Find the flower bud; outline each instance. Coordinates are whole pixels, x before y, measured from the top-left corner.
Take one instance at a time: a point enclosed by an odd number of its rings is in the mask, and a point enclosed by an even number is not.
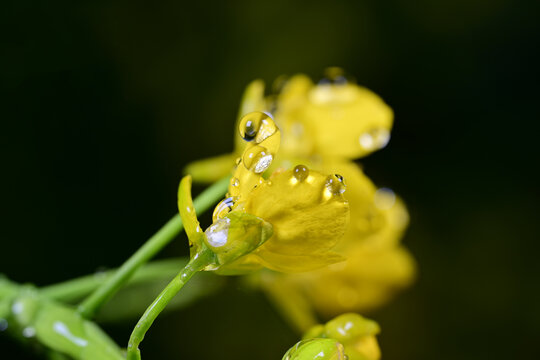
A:
[[[304,336],[305,340],[315,337],[335,340],[343,345],[349,360],[379,360],[381,355],[377,340],[375,336],[380,330],[379,326],[375,321],[367,319],[357,314],[349,313],[337,317],[324,325],[316,325],[306,332]]]
[[[261,245],[273,235],[273,229],[271,224],[256,216],[242,212],[231,212],[220,219],[219,219],[206,230],[204,241],[210,250],[216,254],[219,265],[229,264],[240,257],[249,253]]]
[[[303,340],[294,345],[284,356],[282,360],[344,360],[348,358],[345,356],[343,345],[333,339],[314,338],[316,339]]]

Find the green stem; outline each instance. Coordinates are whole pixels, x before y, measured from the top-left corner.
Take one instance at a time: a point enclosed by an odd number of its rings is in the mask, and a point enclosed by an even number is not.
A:
[[[70,302],[78,300],[89,294],[104,283],[107,280],[112,277],[116,270],[114,269],[98,274],[87,275],[60,283],[46,286],[40,288],[41,294],[48,298],[65,302]],[[160,279],[169,278],[177,273],[178,268],[185,266],[190,259],[188,257],[155,261],[145,265],[140,268],[126,284],[136,284]]]
[[[163,290],[147,309],[139,320],[130,337],[127,349],[127,360],[141,360],[140,351],[138,347],[142,340],[154,321],[172,299],[176,295],[195,273],[201,270],[212,262],[213,258],[213,253],[209,250],[196,254],[193,258],[176,276]]]
[[[79,313],[86,318],[91,318],[99,308],[119,290],[141,265],[147,262],[173,239],[183,228],[182,222],[178,213],[170,220],[140,248],[109,278],[88,297],[82,302],[78,308]],[[194,206],[197,213],[201,213],[211,207],[215,202],[221,198],[228,188],[229,180],[229,175],[212,185],[199,195],[194,202]]]

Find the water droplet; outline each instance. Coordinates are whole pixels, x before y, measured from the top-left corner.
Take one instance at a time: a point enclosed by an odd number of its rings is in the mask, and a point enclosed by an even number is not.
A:
[[[35,336],[36,332],[35,328],[28,326],[30,327],[25,327],[22,332],[22,335],[27,338],[30,338]]]
[[[372,135],[368,132],[362,134],[359,139],[359,142],[363,149],[370,150],[374,149],[374,140]]]
[[[94,274],[94,277],[97,279],[103,279],[106,277],[107,273],[107,268],[102,266],[100,267],[98,267]]]
[[[346,74],[344,70],[338,67],[330,67],[324,70],[324,78],[319,81],[319,85],[344,85],[348,83],[355,82],[348,74]]]
[[[338,174],[334,174],[334,175],[338,180],[339,181],[345,185],[345,182],[343,176],[342,176]]]
[[[239,179],[235,177],[232,177],[230,181],[230,186],[234,187],[238,187],[240,184]]]
[[[2,332],[6,330],[7,330],[7,329],[9,325],[7,320],[3,318],[0,318],[0,332]]]
[[[210,226],[205,232],[208,244],[213,247],[219,247],[223,246],[227,243],[228,237],[228,233],[230,225],[230,219],[226,217],[225,218],[219,219]]]
[[[304,181],[309,175],[309,170],[306,166],[302,165],[297,165],[293,170],[293,175],[296,180],[300,182]]]
[[[237,199],[237,197],[228,197],[220,202],[215,208],[214,212],[213,213],[213,220],[214,222],[222,218],[231,211]]]
[[[359,142],[360,146],[366,150],[370,151],[372,150],[384,148],[388,143],[390,139],[390,135],[389,131],[383,128],[375,129],[364,133],[359,137]]]
[[[254,141],[258,144],[276,132],[277,128],[271,116],[268,113],[256,111],[247,114],[241,119],[239,127],[240,136],[246,141]]]
[[[24,310],[24,305],[22,302],[18,301],[12,305],[12,313],[16,315],[19,314],[21,314]]]
[[[325,187],[323,195],[326,200],[330,199],[332,196],[336,196],[344,193],[346,189],[346,187],[342,177],[338,175],[339,176],[333,175],[329,175],[331,176],[328,176],[325,183]]]
[[[255,146],[250,149],[244,153],[243,161],[245,168],[258,174],[263,172],[270,166],[273,159],[272,154],[268,153],[266,148],[259,146]]]
[[[269,154],[261,157],[257,162],[255,166],[254,171],[255,173],[259,174],[265,171],[270,166],[273,159],[273,155]]]
[[[54,321],[53,327],[54,331],[72,343],[80,347],[86,347],[88,344],[88,340],[78,337],[72,333],[66,324],[60,321],[56,321],[55,323]]]
[[[236,166],[240,165],[240,164],[242,160],[241,156],[240,158],[239,156],[235,161]]]
[[[375,193],[374,198],[374,202],[376,207],[381,210],[387,210],[391,209],[394,205],[396,201],[396,196],[392,189],[386,188],[379,188]]]

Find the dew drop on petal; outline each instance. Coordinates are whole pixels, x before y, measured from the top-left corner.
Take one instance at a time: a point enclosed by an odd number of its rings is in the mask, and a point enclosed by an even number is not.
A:
[[[273,156],[270,154],[268,154],[263,156],[259,159],[255,165],[254,170],[255,173],[259,174],[265,171],[270,166],[273,159]]]
[[[327,200],[334,196],[342,194],[345,192],[346,188],[345,184],[342,177],[338,175],[339,179],[336,175],[331,175],[327,177],[325,184],[325,188],[323,193],[323,197]]]
[[[387,210],[391,209],[394,205],[396,201],[396,196],[394,192],[390,189],[388,188],[380,188],[375,192],[374,199],[375,206],[380,210]]]
[[[232,209],[237,199],[236,197],[228,197],[220,202],[215,208],[215,209],[213,213],[213,219],[214,223],[217,220],[222,218],[229,213]]]
[[[374,148],[374,144],[375,142],[371,133],[367,132],[361,135],[359,139],[359,142],[363,149],[367,150],[371,150]]]
[[[206,237],[209,245],[213,247],[219,247],[223,246],[227,243],[228,237],[228,233],[230,225],[230,219],[226,217],[225,218],[219,219],[210,226],[205,232]]]
[[[383,148],[389,143],[390,137],[390,133],[387,129],[381,128],[373,129],[362,134],[359,138],[359,143],[362,148],[369,151]]]
[[[260,143],[267,138],[272,135],[277,131],[277,127],[274,122],[270,114],[263,112],[256,111],[247,114],[243,117],[240,122],[239,127],[240,136],[246,141],[255,141],[256,144]]]
[[[248,170],[252,171],[257,174],[264,172],[271,164],[273,158],[272,154],[268,153],[267,149],[261,146],[255,146],[250,149],[244,153],[243,160],[244,165]]]
[[[297,181],[301,182],[305,180],[309,175],[309,170],[306,166],[302,165],[297,165],[293,170],[293,176]]]
[[[319,81],[319,85],[344,85],[348,83],[355,82],[349,75],[348,76],[342,68],[336,67],[330,67],[324,70],[324,78]]]

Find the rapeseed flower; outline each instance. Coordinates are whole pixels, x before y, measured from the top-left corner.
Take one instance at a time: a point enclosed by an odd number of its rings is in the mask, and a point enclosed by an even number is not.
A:
[[[253,81],[245,90],[240,108],[240,115],[255,111],[269,111],[273,113],[277,124],[283,132],[281,158],[286,161],[301,159],[308,163],[322,157],[336,157],[348,159],[357,159],[383,147],[388,143],[393,122],[393,113],[390,107],[384,103],[382,99],[370,90],[347,81],[338,68],[329,68],[327,80],[315,85],[306,75],[296,75],[285,81],[279,94],[264,97],[264,83],[260,80]],[[241,153],[243,148],[241,137],[235,135],[235,149],[233,153],[194,162],[187,166],[186,173],[191,174],[195,181],[204,182],[215,181],[231,171],[231,164]],[[239,115],[238,122],[242,119]]]
[[[302,166],[286,171],[276,171],[266,180],[261,175],[270,165],[279,147],[279,130],[268,114],[256,112],[246,115],[240,125],[240,133],[248,143],[238,163],[230,183],[228,197],[215,207],[212,225],[203,233],[195,216],[189,192],[191,183],[189,176],[182,180],[179,193],[179,208],[192,248],[192,257],[197,255],[204,247],[216,254],[215,262],[207,270],[216,270],[225,274],[238,273],[266,267],[276,271],[291,272],[311,270],[344,260],[344,258],[331,250],[345,232],[349,218],[349,206],[343,195],[345,188],[342,178],[335,175],[325,175]]]
[[[407,287],[414,279],[416,268],[414,260],[400,242],[408,223],[408,213],[401,199],[389,190],[378,189],[352,160],[365,156],[383,147],[388,143],[393,122],[393,111],[376,94],[347,80],[339,69],[330,68],[327,79],[316,84],[304,75],[296,75],[280,83],[280,90],[274,95],[264,97],[264,83],[257,79],[246,88],[239,112],[256,111],[271,111],[282,132],[280,153],[276,154],[269,171],[289,169],[298,164],[302,164],[325,173],[336,173],[342,175],[347,184],[347,196],[350,206],[350,225],[335,251],[349,260],[312,272],[300,274],[263,274],[261,284],[272,296],[282,306],[295,308],[294,312],[304,311],[302,318],[311,317],[313,311],[325,316],[331,316],[347,311],[365,311],[386,303],[397,290]],[[236,136],[234,153],[192,163],[185,169],[199,182],[213,181],[226,173],[230,173],[233,161],[241,155],[242,136]],[[302,329],[311,324],[312,320],[297,324]]]

